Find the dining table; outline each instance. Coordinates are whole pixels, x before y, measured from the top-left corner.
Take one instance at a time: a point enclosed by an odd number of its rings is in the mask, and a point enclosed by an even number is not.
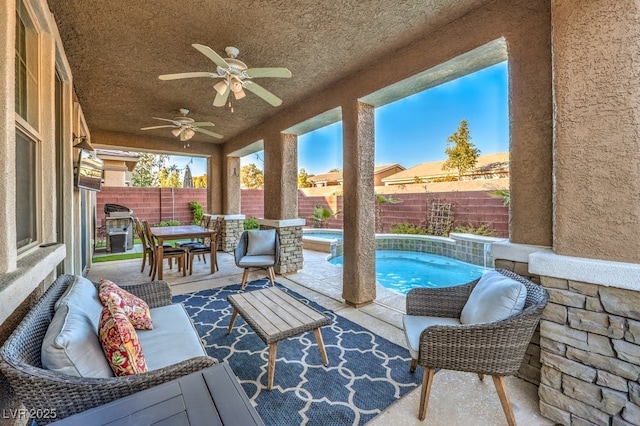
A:
[[[179,240],[191,238],[193,239],[200,238],[204,240],[209,239],[209,245],[216,241],[216,230],[206,228],[196,225],[178,225],[180,226],[151,227],[152,236],[156,239],[158,244],[157,251],[158,263],[157,261],[158,275],[158,279],[163,280],[163,257],[164,249],[163,245],[165,241]],[[216,256],[216,248],[211,248],[211,254],[212,258],[210,262],[211,268],[211,274],[215,273],[215,262],[212,256]]]

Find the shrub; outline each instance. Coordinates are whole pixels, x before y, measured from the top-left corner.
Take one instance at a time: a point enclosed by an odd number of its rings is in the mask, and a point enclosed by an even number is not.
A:
[[[177,220],[169,220],[167,221],[161,221],[158,225],[159,227],[174,226],[180,226],[181,224],[181,222]]]
[[[416,234],[423,235],[427,234],[426,230],[422,227],[408,222],[404,222],[402,223],[398,223],[391,226],[390,232],[396,234]]]
[[[249,217],[244,220],[243,228],[246,230],[259,229],[259,225],[258,220],[254,217]]]
[[[494,231],[490,228],[489,224],[483,223],[475,225],[470,222],[465,225],[458,224],[454,227],[451,232],[458,233],[464,233],[485,236],[494,236]]]
[[[191,210],[193,214],[193,219],[192,223],[195,225],[199,225],[202,219],[204,213],[203,208],[203,206],[197,201],[193,201],[189,203],[189,207]]]

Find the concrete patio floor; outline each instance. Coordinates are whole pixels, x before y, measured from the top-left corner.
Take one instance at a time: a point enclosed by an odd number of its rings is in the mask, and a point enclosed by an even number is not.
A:
[[[436,375],[432,388],[426,420],[420,423],[417,416],[421,386],[415,389],[374,419],[368,424],[376,426],[415,425],[479,426],[507,425],[492,379],[486,378],[481,382],[475,374],[446,371],[439,371]],[[298,273],[275,277],[279,283],[361,325],[399,345],[405,345],[401,321],[405,305],[404,297],[391,292],[378,285],[376,302],[358,309],[346,305],[341,297],[342,270],[326,261],[327,253],[304,250],[304,267]],[[193,275],[183,277],[175,265],[170,270],[165,263],[164,279],[169,282],[174,295],[240,283],[243,271],[235,266],[232,254],[218,252],[219,271],[213,275],[209,275],[209,265],[195,259]],[[553,422],[541,416],[538,403],[537,386],[520,379],[510,376],[506,382],[517,422],[521,426],[553,425]],[[95,263],[88,272],[88,278],[94,282],[104,277],[120,284],[149,282],[148,267],[141,273],[141,259]],[[258,270],[250,274],[250,280],[266,277],[266,271]]]

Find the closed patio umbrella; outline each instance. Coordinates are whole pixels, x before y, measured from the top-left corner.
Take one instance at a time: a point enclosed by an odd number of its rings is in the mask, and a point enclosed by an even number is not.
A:
[[[189,166],[187,165],[185,169],[184,177],[183,182],[183,187],[186,188],[192,188],[194,187],[193,182],[193,180],[191,172]]]

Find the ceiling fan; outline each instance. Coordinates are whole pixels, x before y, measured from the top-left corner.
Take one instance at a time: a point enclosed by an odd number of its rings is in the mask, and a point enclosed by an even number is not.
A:
[[[230,46],[226,47],[225,51],[229,57],[224,59],[208,46],[197,44],[191,45],[206,56],[217,65],[216,72],[190,72],[160,75],[158,79],[165,80],[205,77],[222,79],[213,86],[217,93],[213,103],[214,106],[224,106],[228,98],[230,92],[233,92],[236,100],[241,99],[246,96],[243,89],[247,89],[260,97],[273,106],[281,106],[282,100],[275,95],[251,80],[254,78],[263,77],[290,78],[292,74],[287,68],[276,67],[268,68],[248,68],[246,64],[236,58],[239,52],[237,48]]]
[[[173,124],[145,127],[141,128],[141,130],[147,130],[163,128],[173,128],[172,133],[175,137],[179,137],[182,142],[190,140],[194,136],[196,132],[205,134],[219,139],[223,139],[223,135],[201,128],[202,127],[210,127],[215,125],[210,122],[195,122],[192,118],[186,117],[190,110],[183,108],[179,110],[183,116],[170,119],[151,117],[157,120],[167,121]]]

